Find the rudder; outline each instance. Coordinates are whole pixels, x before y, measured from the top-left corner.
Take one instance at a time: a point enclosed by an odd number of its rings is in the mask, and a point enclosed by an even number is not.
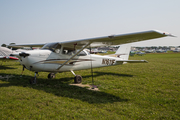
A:
[[[123,44],[125,45],[121,45],[116,52],[115,55],[117,55],[117,57],[121,58],[123,60],[128,60],[131,48],[131,45],[127,44]]]

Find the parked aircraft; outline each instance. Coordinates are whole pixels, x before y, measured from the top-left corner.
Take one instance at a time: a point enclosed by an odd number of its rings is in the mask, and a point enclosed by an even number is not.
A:
[[[158,49],[160,50],[156,50],[156,53],[166,53],[168,51],[166,50]]]
[[[137,53],[135,51],[130,51],[130,56],[133,56]]]
[[[180,52],[180,50],[175,50],[172,52],[176,52],[174,53],[179,52]]]
[[[14,52],[12,50],[5,47],[0,47],[0,60],[2,61],[1,66],[4,61],[13,60],[18,60],[18,58],[16,57],[8,56]]]
[[[147,53],[143,52],[139,51],[140,52],[136,52],[137,55],[142,56],[146,54]]]
[[[56,73],[63,72],[71,71],[74,76],[75,76],[74,81],[76,83],[81,83],[82,79],[81,75],[76,75],[73,71],[93,68],[110,66],[115,65],[121,65],[125,63],[144,63],[148,61],[142,60],[128,60],[130,50],[130,46],[126,45],[121,46],[114,55],[109,55],[105,56],[90,54],[86,51],[83,49],[90,47],[107,46],[112,45],[116,45],[134,42],[163,37],[168,36],[172,36],[171,34],[155,30],[151,30],[149,31],[139,32],[124,34],[101,37],[86,39],[79,40],[65,41],[51,43],[43,44],[24,44],[11,46],[11,47],[30,46],[44,46],[39,50],[32,50],[25,52],[17,53],[13,53],[13,55],[17,56],[20,60],[21,65],[25,68],[31,71],[35,71],[35,75],[30,81],[30,83],[35,84],[36,84],[36,74],[39,72],[51,72],[48,74],[48,78],[54,78]]]
[[[155,50],[145,50],[145,53],[155,53]]]

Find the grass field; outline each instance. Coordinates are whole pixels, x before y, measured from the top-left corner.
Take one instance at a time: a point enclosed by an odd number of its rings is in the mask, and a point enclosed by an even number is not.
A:
[[[166,53],[164,54],[148,54],[144,56],[138,56],[130,57],[130,59],[135,59],[139,60],[143,59],[149,61],[149,63],[129,64],[118,66],[99,68],[94,69],[94,84],[98,87],[100,91],[93,91],[85,88],[68,85],[74,82],[73,81],[74,77],[71,72],[61,73],[57,74],[55,79],[49,80],[47,78],[48,73],[43,72],[38,75],[38,84],[34,85],[29,85],[29,79],[34,76],[34,73],[27,70],[25,70],[23,76],[20,77],[22,66],[20,66],[18,62],[7,62],[6,65],[0,67],[0,76],[13,75],[14,77],[7,79],[0,79],[0,119],[73,119],[176,119],[180,119],[180,53]],[[91,84],[91,75],[90,70],[82,70],[80,71],[75,71],[76,74],[82,75],[83,79],[82,84]]]

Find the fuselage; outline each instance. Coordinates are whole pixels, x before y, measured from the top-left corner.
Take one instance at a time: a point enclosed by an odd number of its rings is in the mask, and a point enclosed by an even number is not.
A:
[[[123,64],[115,61],[121,58],[105,56],[90,54],[92,55],[88,54],[85,50],[83,50],[83,54],[80,54],[76,56],[66,64],[60,69],[56,69],[59,67],[65,62],[70,59],[72,55],[70,54],[63,54],[54,52],[50,50],[32,50],[25,53],[29,54],[29,56],[23,57],[20,58],[20,62],[21,64],[22,65],[29,70],[37,72],[63,72],[72,70],[76,71],[74,70],[90,69],[92,65],[93,68],[99,67],[103,67],[120,64]]]

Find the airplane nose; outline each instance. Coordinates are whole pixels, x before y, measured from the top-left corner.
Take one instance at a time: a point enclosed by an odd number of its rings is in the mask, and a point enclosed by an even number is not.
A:
[[[30,56],[30,54],[23,52],[22,52],[18,54],[20,55],[18,56],[21,56],[25,58],[25,57]]]

